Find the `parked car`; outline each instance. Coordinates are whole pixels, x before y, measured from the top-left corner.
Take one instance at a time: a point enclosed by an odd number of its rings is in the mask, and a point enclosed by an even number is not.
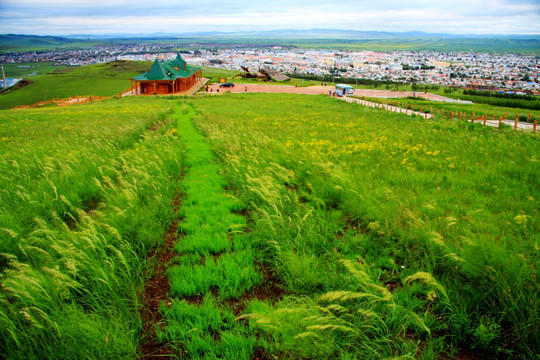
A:
[[[228,82],[220,84],[220,87],[233,87],[235,86],[234,83],[230,82]]]

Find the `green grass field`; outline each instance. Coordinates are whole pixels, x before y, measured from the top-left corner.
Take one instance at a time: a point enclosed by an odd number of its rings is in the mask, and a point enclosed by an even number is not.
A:
[[[179,359],[389,359],[398,358],[435,359],[477,357],[533,359],[540,350],[538,267],[540,241],[538,135],[447,120],[426,120],[358,106],[324,96],[249,93],[187,98],[144,98],[114,99],[74,107],[0,111],[0,274],[0,358],[58,358],[131,359],[150,355],[141,343],[146,321],[139,311],[146,306],[144,284],[152,275],[155,264],[148,254],[176,229],[176,242],[166,266],[170,292],[160,299],[163,320],[153,325],[156,343],[164,351]]]
[[[237,75],[241,73],[240,71],[234,71],[226,69],[222,69],[213,67],[202,66],[203,73],[203,77],[209,78],[209,82],[219,82],[220,77],[221,78],[231,79],[233,78]]]
[[[538,351],[538,254],[538,144],[536,136],[449,121],[426,121],[342,103],[326,97],[250,95],[201,98],[193,103],[203,114],[196,123],[210,138],[223,164],[228,186],[250,209],[252,234],[259,250],[259,259],[276,272],[288,296],[276,304],[258,304],[245,316],[262,336],[257,343],[267,354],[297,358],[383,358],[399,355],[423,358],[454,357],[461,347],[500,356],[530,356]]]

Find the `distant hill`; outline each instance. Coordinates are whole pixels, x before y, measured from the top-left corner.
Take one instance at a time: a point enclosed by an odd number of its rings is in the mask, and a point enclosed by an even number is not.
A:
[[[304,48],[315,48],[345,50],[366,50],[383,51],[406,50],[416,51],[425,50],[442,51],[509,52],[540,55],[540,35],[462,34],[448,34],[428,33],[419,31],[405,32],[361,31],[333,29],[279,29],[266,31],[219,32],[161,33],[119,34],[93,35],[83,34],[71,35],[63,37],[50,36],[17,35],[9,34],[0,36],[0,51],[19,51],[42,50],[57,48],[84,48],[100,43],[163,43],[174,44],[184,48],[194,48],[208,46],[288,46]]]
[[[429,33],[421,31],[397,32],[375,31],[346,30],[338,29],[322,29],[315,28],[311,29],[281,29],[261,31],[237,31],[227,32],[211,31],[203,32],[165,33],[164,32],[131,34],[125,33],[98,35],[79,34],[67,35],[66,38],[77,39],[168,39],[191,37],[221,37],[225,38],[244,37],[273,38],[330,38],[353,39],[372,39],[405,38],[465,38],[474,39],[487,38],[508,39],[512,38],[517,39],[540,39],[540,34],[536,35],[527,35],[515,34],[511,35],[495,34],[463,34],[441,33]]]
[[[421,38],[436,38],[453,39],[457,38],[478,39],[486,38],[497,39],[506,39],[510,38],[523,39],[540,39],[540,35],[524,35],[478,34],[462,34],[440,33],[429,33],[421,31],[399,32],[371,31],[346,30],[334,29],[278,29],[280,30],[258,31],[230,32],[213,32],[203,33],[205,32],[177,34],[180,36],[209,36],[232,37],[240,37],[285,38],[307,38],[316,39],[320,38],[361,39],[386,39]]]
[[[45,36],[25,35],[7,34],[5,35],[0,35],[0,44],[3,45],[22,47],[37,46],[50,46],[52,47],[72,43],[79,40],[70,39],[62,37],[54,36]]]
[[[239,45],[254,46],[290,46],[304,48],[319,48],[345,50],[367,50],[382,51],[405,50],[418,51],[422,50],[445,51],[505,52],[511,52],[540,55],[540,35],[466,34],[428,33],[420,31],[404,32],[366,31],[331,29],[309,29],[305,30],[291,29],[279,29],[266,31],[221,32],[162,33],[140,34],[114,34],[103,36],[81,35],[73,35],[73,38],[79,38],[99,40],[111,42],[158,42],[162,41],[177,44],[185,47],[215,45],[227,47]]]
[[[60,48],[77,48],[91,46],[97,42],[93,41],[79,39],[56,36],[19,35],[17,34],[0,34],[0,51],[18,51],[41,50],[46,50]]]

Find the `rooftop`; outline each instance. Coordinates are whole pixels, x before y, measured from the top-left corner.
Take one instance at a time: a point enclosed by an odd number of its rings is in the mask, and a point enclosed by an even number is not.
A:
[[[157,59],[153,63],[150,71],[134,77],[132,79],[137,81],[152,80],[174,80],[180,78],[187,78],[197,72],[200,68],[191,66],[186,63],[178,53],[176,58],[170,61],[163,62]]]

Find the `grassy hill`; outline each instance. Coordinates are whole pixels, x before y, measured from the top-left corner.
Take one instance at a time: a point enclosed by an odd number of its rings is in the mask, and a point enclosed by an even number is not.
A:
[[[130,87],[130,78],[149,70],[151,64],[146,62],[116,61],[112,62],[86,66],[58,69],[51,73],[27,77],[31,84],[20,89],[0,95],[0,109],[6,109],[21,105],[27,105],[46,100],[58,98],[65,98],[73,96],[110,96],[118,94]]]
[[[209,78],[209,82],[218,82],[220,77],[221,78],[231,79],[233,78],[237,75],[243,73],[240,71],[235,71],[226,69],[222,69],[213,67],[202,66],[203,73],[203,77]]]
[[[115,99],[74,107],[0,111],[0,182],[2,211],[0,219],[0,358],[72,358],[131,359],[146,355],[171,353],[180,358],[288,359],[479,358],[533,358],[540,350],[539,323],[538,255],[540,227],[537,135],[449,120],[432,121],[349,104],[326,96],[248,93],[175,99],[144,97]]]

